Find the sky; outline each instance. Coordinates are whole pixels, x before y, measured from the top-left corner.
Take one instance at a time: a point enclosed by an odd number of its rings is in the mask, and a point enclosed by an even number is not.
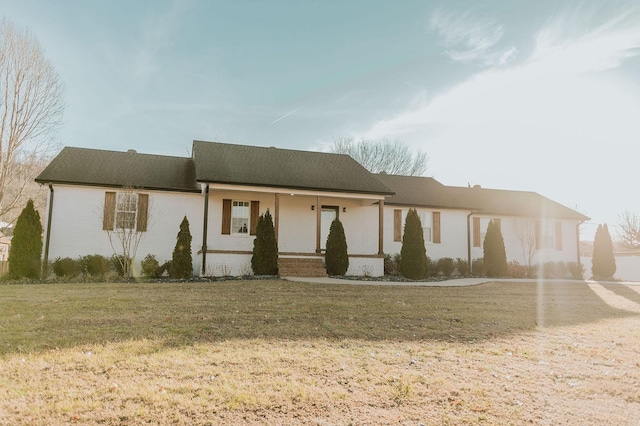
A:
[[[370,0],[282,1],[148,0],[124,1],[46,0],[0,0],[0,16],[37,37],[64,86],[66,109],[58,140],[62,145],[189,157],[193,139],[326,152],[335,138],[396,139],[429,155],[427,174],[447,185],[534,191],[592,217],[583,227],[583,239],[591,240],[598,223],[608,223],[614,235],[619,214],[626,210],[640,214],[640,195],[632,185],[639,178],[640,140],[640,4],[636,1],[568,1],[546,0],[382,1]]]

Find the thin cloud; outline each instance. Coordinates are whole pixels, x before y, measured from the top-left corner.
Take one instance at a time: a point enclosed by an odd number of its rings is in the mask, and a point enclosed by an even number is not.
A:
[[[548,123],[559,124],[558,120],[584,115],[586,109],[611,109],[601,103],[585,105],[583,99],[591,91],[608,99],[607,93],[617,92],[617,88],[589,77],[591,73],[618,67],[628,58],[640,55],[640,20],[637,15],[626,13],[577,36],[572,37],[559,31],[563,22],[559,19],[535,34],[535,47],[530,57],[519,64],[505,67],[495,66],[478,73],[444,93],[434,97],[391,118],[377,122],[360,136],[367,138],[396,137],[421,131],[430,126],[451,126],[472,125],[483,126],[489,123],[503,122],[507,128],[514,123],[526,122],[535,125],[544,126],[543,119],[548,119]],[[518,53],[514,48],[504,53],[501,63],[505,63]],[[588,115],[598,116],[597,111],[589,111]],[[463,37],[451,35],[450,39],[454,40]],[[603,111],[604,117],[611,114]]]
[[[297,108],[293,110],[284,115],[277,119],[272,122],[271,121],[271,126],[272,125],[295,113],[298,111],[298,108]]]
[[[504,27],[492,19],[474,17],[468,12],[458,15],[447,14],[441,11],[437,11],[432,16],[430,22],[431,28],[437,32],[441,44],[445,49],[445,53],[454,61],[468,62],[477,61],[485,65],[503,64],[515,57],[514,53],[518,51],[513,47],[504,52],[496,51],[495,47],[502,39],[504,35]]]

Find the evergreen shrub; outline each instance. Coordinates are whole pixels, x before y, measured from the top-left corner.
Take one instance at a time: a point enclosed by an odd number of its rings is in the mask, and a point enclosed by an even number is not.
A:
[[[106,257],[98,254],[94,254],[92,255],[87,255],[80,258],[80,263],[82,271],[87,275],[93,277],[105,277],[108,272],[110,268],[109,261]]]
[[[616,265],[613,250],[613,246],[607,224],[598,226],[594,239],[594,243],[592,259],[592,273],[595,278],[602,279],[611,279],[616,271]]]
[[[141,267],[143,276],[147,278],[158,278],[162,276],[163,271],[159,263],[154,255],[148,254],[141,262]]]
[[[467,260],[462,258],[457,258],[456,261],[456,267],[458,271],[458,274],[462,276],[467,276],[469,273],[469,265]]]
[[[336,218],[332,222],[326,244],[325,264],[328,275],[345,275],[348,269],[349,263],[346,238],[342,223]]]
[[[428,273],[428,263],[422,227],[419,217],[415,209],[410,209],[406,217],[402,243],[400,269],[401,275],[410,279],[417,280],[425,278]]]
[[[54,274],[58,277],[70,278],[74,278],[80,274],[81,270],[81,265],[78,260],[67,257],[62,258],[58,257],[53,261],[52,266]]]
[[[275,230],[272,217],[268,209],[265,213],[259,216],[256,228],[256,235],[253,244],[253,252],[251,260],[252,271],[256,275],[278,275],[278,248],[275,234]]]
[[[455,269],[456,267],[454,260],[450,257],[443,257],[438,260],[437,264],[437,268],[440,273],[446,277],[450,277]]]
[[[486,275],[490,277],[504,277],[507,273],[507,263],[506,254],[503,237],[501,231],[500,226],[496,221],[492,220],[489,223],[484,240],[483,251],[483,255],[484,265],[486,269]]]
[[[27,278],[38,278],[40,275],[42,244],[42,228],[39,213],[35,210],[33,200],[29,199],[26,206],[22,211],[17,220],[12,239],[9,254],[9,273],[12,279]]]
[[[175,246],[169,271],[171,278],[187,278],[192,276],[193,272],[193,268],[191,246],[192,237],[190,233],[188,220],[185,215],[180,225],[180,229],[177,236],[176,246]]]

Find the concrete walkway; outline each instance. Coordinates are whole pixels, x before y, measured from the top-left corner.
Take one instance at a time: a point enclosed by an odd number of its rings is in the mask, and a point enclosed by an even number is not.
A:
[[[605,282],[601,281],[585,280],[555,279],[545,279],[541,280],[533,279],[509,279],[487,278],[460,278],[441,281],[409,282],[362,280],[332,278],[328,277],[282,277],[282,279],[289,281],[298,282],[324,284],[361,285],[380,286],[410,286],[433,287],[459,287],[472,286],[490,282],[532,283],[536,283],[540,281],[553,282],[593,283],[606,284],[640,285],[640,282],[622,281],[609,281]]]

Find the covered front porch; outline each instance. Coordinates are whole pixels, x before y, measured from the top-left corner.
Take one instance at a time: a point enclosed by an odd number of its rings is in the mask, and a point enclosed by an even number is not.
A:
[[[224,184],[207,184],[203,186],[204,206],[203,243],[198,253],[202,258],[201,276],[240,275],[252,274],[251,263],[254,235],[252,235],[258,216],[269,210],[273,218],[276,238],[278,243],[280,265],[283,269],[281,275],[294,276],[298,273],[308,276],[323,275],[325,270],[319,266],[323,260],[326,242],[331,223],[336,217],[342,222],[345,232],[350,263],[348,275],[380,276],[384,273],[383,237],[384,233],[384,195],[260,187],[254,186],[246,187]],[[246,223],[241,220],[238,205],[247,206]],[[226,228],[227,222],[235,224]]]

